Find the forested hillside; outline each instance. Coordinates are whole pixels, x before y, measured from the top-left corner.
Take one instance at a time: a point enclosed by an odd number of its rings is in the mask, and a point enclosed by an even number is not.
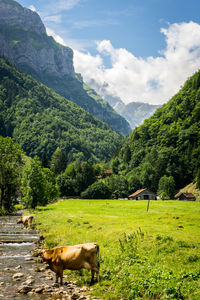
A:
[[[80,74],[75,74],[75,78],[67,75],[61,78],[53,75],[48,75],[37,73],[36,75],[31,68],[23,67],[21,68],[29,74],[33,74],[35,78],[46,85],[51,88],[59,94],[69,99],[83,108],[99,119],[106,123],[114,130],[120,134],[126,135],[131,133],[131,129],[129,123],[112,108],[107,101],[102,99],[94,90],[84,83],[82,78]]]
[[[58,95],[53,91],[26,74],[19,71],[4,59],[0,57],[0,135],[13,137],[15,141],[22,145],[23,150],[30,156],[37,155],[41,157],[44,153],[50,158],[58,146],[65,153],[68,162],[77,158],[91,162],[106,161],[110,159],[119,145],[121,137],[107,125],[94,117],[76,104]]]
[[[163,179],[171,178],[175,183],[175,188],[178,189],[186,185],[199,176],[200,164],[200,70],[185,82],[183,87],[171,100],[156,111],[153,116],[148,119],[140,126],[135,129],[130,136],[125,139],[118,153],[112,161],[113,169],[116,173],[124,174],[128,180],[130,189],[134,191],[139,188],[147,187],[156,193]]]

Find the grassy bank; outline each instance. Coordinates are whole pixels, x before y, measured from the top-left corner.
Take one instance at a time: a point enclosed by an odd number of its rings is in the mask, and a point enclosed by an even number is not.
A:
[[[38,208],[35,212],[35,217],[38,228],[45,238],[45,246],[50,248],[55,246],[88,242],[96,242],[100,245],[101,263],[101,282],[92,287],[94,294],[106,299],[200,299],[200,203],[196,202],[161,201],[151,201],[149,212],[146,211],[148,201],[89,200],[64,200],[42,208]],[[82,275],[67,271],[78,280],[80,284],[89,284],[90,276],[87,271],[83,271]]]

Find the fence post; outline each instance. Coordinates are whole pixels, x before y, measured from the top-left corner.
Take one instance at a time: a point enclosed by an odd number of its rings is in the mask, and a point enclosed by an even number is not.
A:
[[[149,198],[147,207],[147,211],[148,213],[150,203],[150,199]]]

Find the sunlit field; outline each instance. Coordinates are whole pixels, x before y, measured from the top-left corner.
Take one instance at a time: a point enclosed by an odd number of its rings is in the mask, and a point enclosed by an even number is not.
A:
[[[92,287],[92,293],[104,299],[200,299],[200,202],[164,201],[151,201],[148,213],[147,210],[147,201],[103,200],[72,200],[61,200],[46,207],[40,207],[34,211],[36,225],[45,238],[43,246],[49,248],[61,245],[70,245],[88,242],[97,242],[100,247],[100,258],[101,266],[100,271],[101,281]],[[90,275],[85,269],[82,273],[78,272],[65,271],[70,277],[77,280],[80,285],[89,285]]]

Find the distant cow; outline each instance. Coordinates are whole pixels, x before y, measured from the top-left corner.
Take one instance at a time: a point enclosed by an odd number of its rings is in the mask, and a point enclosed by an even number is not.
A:
[[[33,216],[29,215],[31,216],[23,216],[22,218],[18,219],[17,224],[21,223],[25,226],[28,227],[26,226],[31,226],[33,221]]]
[[[63,284],[62,278],[63,280],[63,270],[67,269],[72,270],[79,270],[83,268],[89,271],[91,270],[91,285],[94,281],[94,275],[96,272],[97,281],[99,281],[99,264],[98,260],[99,252],[99,248],[98,244],[94,243],[87,243],[78,245],[71,246],[67,246],[57,247],[50,250],[45,250],[47,249],[42,250],[42,254],[43,258],[48,264],[51,270],[56,273],[56,283],[58,283],[58,279],[60,276],[60,284]]]

